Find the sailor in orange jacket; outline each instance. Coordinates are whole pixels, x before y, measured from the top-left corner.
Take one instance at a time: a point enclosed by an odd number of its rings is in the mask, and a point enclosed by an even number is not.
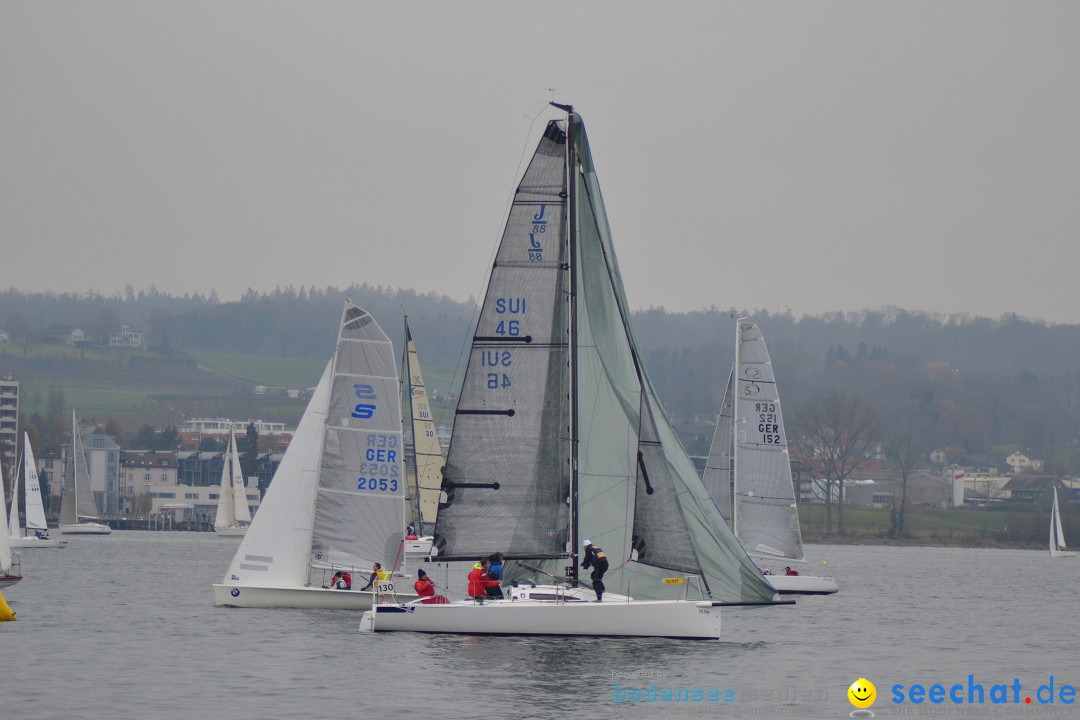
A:
[[[486,569],[489,562],[486,558],[474,564],[473,570],[469,574],[468,579],[469,583],[467,592],[470,597],[476,598],[481,600],[487,597],[487,587],[499,587],[500,581],[491,579]]]

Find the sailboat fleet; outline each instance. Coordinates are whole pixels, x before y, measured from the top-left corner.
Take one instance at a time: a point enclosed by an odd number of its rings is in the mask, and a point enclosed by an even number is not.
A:
[[[721,637],[721,607],[789,605],[779,594],[829,594],[839,591],[834,578],[762,573],[757,563],[800,563],[804,554],[781,407],[769,354],[759,327],[738,317],[734,358],[705,471],[700,478],[679,442],[655,391],[638,348],[584,123],[573,107],[553,103],[565,116],[549,122],[516,189],[471,342],[448,458],[442,455],[407,317],[400,378],[389,339],[372,316],[347,299],[335,348],[255,518],[251,516],[233,432],[224,458],[214,531],[243,539],[221,582],[212,586],[216,606],[259,608],[321,608],[363,610],[360,630],[438,633],[627,636],[708,639]],[[503,597],[433,602],[410,591],[409,562],[470,563],[499,551],[506,557]],[[64,547],[68,540],[49,537],[29,436],[25,438],[24,481],[25,531],[19,520],[17,491],[0,532],[0,588],[20,580],[11,547]],[[59,531],[63,534],[108,534],[91,492],[80,432],[73,412],[71,462],[66,464]],[[582,573],[583,547],[604,547],[611,565],[600,586]],[[1066,548],[1055,490],[1049,544],[1051,557],[1075,556]],[[410,464],[406,464],[405,421],[411,428]]]

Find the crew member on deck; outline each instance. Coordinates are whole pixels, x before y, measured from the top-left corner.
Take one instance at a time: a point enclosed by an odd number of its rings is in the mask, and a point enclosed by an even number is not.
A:
[[[587,539],[583,541],[585,557],[580,566],[584,569],[592,568],[591,578],[596,597],[596,602],[601,602],[605,587],[602,580],[609,567],[609,563],[603,550],[598,546],[593,545],[591,541]]]
[[[360,589],[363,591],[371,590],[373,587],[376,581],[382,582],[388,578],[390,574],[383,570],[380,563],[374,563],[372,572],[369,578],[368,584]]]
[[[799,576],[799,572],[793,569],[789,566],[786,566],[784,569],[785,576]]]
[[[415,591],[420,599],[422,604],[444,604],[450,602],[447,598],[443,596],[436,595],[436,588],[434,583],[424,570],[420,569],[417,573],[418,578],[414,584]]]
[[[468,577],[468,595],[476,599],[481,602],[487,597],[487,589],[494,586],[496,587],[500,584],[498,580],[492,580],[487,570],[490,564],[489,559],[485,558],[475,563],[473,568]]]
[[[351,590],[352,584],[351,574],[347,571],[338,571],[333,576],[328,587],[332,589]]]
[[[497,585],[487,587],[487,593],[488,597],[501,599],[504,597],[501,586],[503,577],[504,566],[503,561],[504,556],[502,552],[493,554],[489,558],[490,565],[486,568],[490,578],[498,581]]]

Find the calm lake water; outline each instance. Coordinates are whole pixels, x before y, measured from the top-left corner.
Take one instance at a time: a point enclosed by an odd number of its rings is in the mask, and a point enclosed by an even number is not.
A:
[[[358,633],[359,614],[345,611],[250,610],[214,608],[210,585],[220,579],[239,543],[210,534],[119,532],[107,537],[74,537],[66,550],[23,550],[24,582],[4,592],[20,619],[0,626],[0,719],[31,718],[226,718],[233,720],[360,717],[506,718],[715,716],[722,717],[847,717],[852,708],[845,692],[861,676],[877,685],[877,717],[927,714],[1019,717],[1080,716],[1080,705],[1037,705],[1035,690],[1053,677],[1057,694],[1064,683],[1080,688],[1077,606],[1080,595],[1080,559],[1049,560],[1047,552],[863,546],[808,546],[807,573],[819,571],[823,558],[842,587],[837,596],[803,598],[794,607],[723,611],[724,638],[718,642],[552,638],[490,638]],[[1020,705],[975,705],[891,703],[893,684],[967,684],[969,674],[989,692],[994,683],[1022,682]],[[728,701],[615,702],[612,688],[647,688],[653,683],[662,688],[717,688]]]

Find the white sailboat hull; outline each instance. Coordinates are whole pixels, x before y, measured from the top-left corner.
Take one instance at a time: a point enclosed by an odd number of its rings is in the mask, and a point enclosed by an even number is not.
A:
[[[497,600],[479,604],[469,601],[426,605],[416,602],[403,605],[379,605],[375,611],[366,610],[361,621],[361,631],[402,631],[480,635],[548,635],[606,637],[657,637],[687,639],[718,639],[720,635],[720,609],[707,601],[674,600],[668,601],[649,601],[561,602],[525,600]]]
[[[833,594],[838,592],[839,588],[836,580],[830,577],[822,577],[802,575],[795,576],[777,575],[769,575],[764,578],[781,594]]]
[[[22,577],[15,575],[2,575],[0,578],[0,590],[5,589],[21,581]]]
[[[18,538],[10,538],[9,543],[12,548],[65,548],[69,543],[69,541],[61,538],[38,538],[34,536],[27,536]]]
[[[112,530],[106,525],[97,523],[87,522],[70,525],[59,525],[59,531],[63,534],[68,535],[81,534],[104,535],[111,534]]]
[[[404,549],[406,556],[413,557],[422,557],[437,556],[438,552],[437,549],[433,549],[433,536],[425,536],[412,540],[406,539],[404,542]]]
[[[1049,555],[1053,558],[1065,558],[1074,557],[1078,554],[1076,551],[1060,550],[1051,550]]]
[[[213,584],[215,605],[227,607],[260,608],[336,609],[357,610],[370,610],[375,593],[356,590],[343,590],[308,587],[264,586],[229,584]],[[406,599],[416,598],[414,594],[397,596]]]
[[[214,531],[218,536],[229,537],[241,537],[245,535],[248,529],[248,526],[233,526],[231,527],[215,527]]]

